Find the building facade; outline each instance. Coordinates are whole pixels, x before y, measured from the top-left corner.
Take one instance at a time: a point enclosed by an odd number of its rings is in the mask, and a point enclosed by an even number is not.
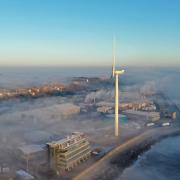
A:
[[[58,173],[65,170],[69,171],[76,166],[89,158],[91,154],[91,150],[89,142],[83,133],[75,132],[76,133],[72,133],[72,135],[58,141],[54,141],[50,143],[47,143],[48,149],[49,158],[50,168],[54,169]]]

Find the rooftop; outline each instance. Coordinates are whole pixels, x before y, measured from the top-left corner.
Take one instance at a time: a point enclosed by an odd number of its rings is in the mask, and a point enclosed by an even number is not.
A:
[[[31,175],[25,171],[23,170],[20,170],[16,171],[16,174],[21,177],[25,180],[34,180],[35,178]]]
[[[40,145],[32,144],[30,145],[25,145],[18,148],[19,150],[23,152],[23,154],[31,154],[36,153],[42,151],[46,150],[45,149],[45,145]]]
[[[125,112],[125,113],[138,115],[141,116],[154,116],[159,115],[159,112],[154,112],[156,111],[152,112],[144,111],[130,110],[127,110],[123,112]]]
[[[79,137],[83,135],[84,134],[79,132],[75,132],[70,135],[72,136],[66,136],[68,137],[55,141],[53,141],[49,143],[46,143],[49,145],[53,145],[66,143],[66,142],[74,140]]]

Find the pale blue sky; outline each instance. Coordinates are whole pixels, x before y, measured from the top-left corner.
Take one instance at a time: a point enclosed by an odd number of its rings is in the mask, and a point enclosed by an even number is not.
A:
[[[180,65],[180,0],[0,0],[0,65],[30,65],[45,66],[49,65],[56,66],[99,66],[111,64],[112,48],[112,36],[116,33],[117,40],[118,64],[123,65]]]

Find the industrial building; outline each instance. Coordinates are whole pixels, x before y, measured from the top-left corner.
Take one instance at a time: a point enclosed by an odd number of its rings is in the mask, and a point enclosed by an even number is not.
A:
[[[17,154],[16,154],[19,159],[23,161],[21,162],[25,162],[26,166],[26,171],[30,170],[29,169],[30,167],[30,169],[39,167],[39,166],[47,163],[47,150],[45,145],[40,145],[33,144],[29,145],[26,145],[22,146],[17,149]]]
[[[70,170],[76,166],[80,163],[84,161],[90,157],[91,151],[90,145],[88,141],[88,140],[83,133],[77,132],[73,132],[72,135],[58,141],[54,141],[50,143],[47,143],[49,154],[49,158],[50,168],[54,169],[57,173],[63,172],[65,170]]]
[[[147,101],[129,102],[119,104],[119,110],[125,111],[126,110],[130,110],[130,109],[138,111],[145,111],[152,112],[157,110],[156,106],[153,102],[149,101],[145,100]],[[97,103],[96,104],[98,113],[99,112],[108,113],[113,109],[114,109],[114,103],[102,101]]]
[[[80,107],[74,104],[70,103],[63,103],[65,104],[54,105],[53,107],[57,109],[57,111],[60,115],[64,117],[68,117],[72,115],[79,114],[80,112]]]
[[[123,112],[129,115],[132,115],[143,116],[147,118],[149,120],[154,121],[158,121],[160,118],[160,113],[158,112],[151,112],[143,111],[131,110],[127,110]]]

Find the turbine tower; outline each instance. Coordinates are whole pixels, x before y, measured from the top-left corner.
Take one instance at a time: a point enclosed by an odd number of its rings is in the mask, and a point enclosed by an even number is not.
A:
[[[115,49],[115,37],[113,40],[113,63],[112,72],[112,76],[115,77],[115,119],[114,123],[115,129],[115,136],[117,137],[119,134],[119,89],[118,82],[119,82],[118,80],[120,75],[124,74],[125,71],[123,70],[116,70],[115,67],[116,58]]]

